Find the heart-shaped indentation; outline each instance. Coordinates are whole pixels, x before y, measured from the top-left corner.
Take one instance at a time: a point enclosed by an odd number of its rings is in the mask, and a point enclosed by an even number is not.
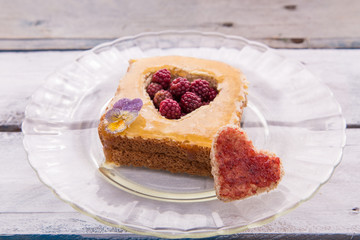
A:
[[[208,81],[190,74],[182,72],[181,74],[174,73],[165,68],[157,71],[149,76],[150,80],[149,84],[146,87],[146,91],[151,99],[153,100],[154,105],[159,111],[161,115],[169,119],[178,119],[187,114],[209,103],[214,100],[218,93],[216,86],[216,84],[212,84]]]
[[[283,174],[280,158],[270,152],[262,150],[258,150],[254,147],[252,142],[248,137],[245,131],[238,127],[233,125],[228,125],[220,128],[214,139],[211,151],[211,155],[212,173],[214,177],[216,193],[219,199],[225,201],[239,200],[262,192],[274,189],[278,184]]]

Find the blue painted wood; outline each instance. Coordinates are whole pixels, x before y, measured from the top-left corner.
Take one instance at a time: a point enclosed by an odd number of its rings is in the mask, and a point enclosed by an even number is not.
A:
[[[360,240],[360,234],[268,234],[260,233],[258,234],[239,234],[227,236],[220,236],[208,238],[202,238],[205,240],[239,240],[243,239],[252,240],[273,240],[277,239],[290,240],[349,240]],[[150,239],[162,239],[160,238],[146,236],[125,234],[120,235],[112,234],[105,234],[99,235],[95,234],[83,235],[72,235],[68,234],[50,235],[47,234],[43,235],[38,235],[36,234],[32,235],[0,235],[0,239],[11,240],[59,240],[57,239],[66,240],[88,240],[93,239],[98,240],[102,239],[106,240],[121,239],[126,239],[130,240],[135,239],[139,240]]]

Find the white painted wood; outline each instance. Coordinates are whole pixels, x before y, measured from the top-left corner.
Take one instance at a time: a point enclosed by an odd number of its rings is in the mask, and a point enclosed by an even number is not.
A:
[[[0,83],[2,87],[0,89],[0,125],[20,125],[24,116],[24,110],[33,92],[45,82],[47,76],[54,72],[57,69],[74,60],[81,52],[77,51],[73,51],[69,52],[66,51],[62,52],[4,52],[0,53]]]
[[[0,234],[6,235],[35,234],[110,234],[117,233],[117,234],[134,236],[136,234],[129,233],[121,229],[111,227],[101,224],[95,220],[88,217],[80,213],[75,212],[65,213],[55,213],[51,212],[39,213],[35,212],[33,213],[4,213],[0,215]]]
[[[64,49],[87,48],[96,45],[99,39],[114,39],[119,37],[137,34],[142,32],[168,30],[186,30],[213,31],[229,34],[239,35],[248,38],[261,41],[274,47],[305,48],[303,47],[348,48],[360,48],[360,30],[358,26],[360,21],[360,2],[356,0],[329,0],[325,3],[320,0],[307,1],[291,0],[275,0],[270,2],[265,0],[254,1],[248,0],[229,0],[225,1],[203,0],[186,1],[170,0],[156,0],[152,1],[140,0],[108,0],[104,1],[88,0],[73,1],[69,0],[58,1],[54,0],[34,0],[30,1],[14,0],[10,1],[0,0],[0,49]]]
[[[63,66],[71,62],[83,52],[79,51],[61,51],[59,52],[49,51],[43,52],[0,52],[0,83],[2,87],[0,89],[0,125],[8,124],[11,125],[20,125],[24,116],[24,109],[32,94],[35,90],[43,84],[47,76]],[[318,78],[334,92],[334,95],[341,105],[345,117],[348,124],[360,124],[360,113],[359,109],[360,99],[360,73],[359,68],[360,54],[360,50],[275,50],[279,53],[291,59],[305,63],[308,69],[314,73]]]
[[[280,53],[289,58],[304,63],[309,70],[322,81],[321,82],[328,86],[333,93],[335,98],[340,104],[347,123],[351,125],[360,125],[360,63],[360,50],[291,50],[278,50]]]
[[[27,162],[25,153],[22,146],[22,133],[0,133],[0,166],[0,218],[0,234],[75,234],[110,233],[129,234],[124,231],[114,228],[105,226],[88,217],[77,212],[60,200],[46,187],[37,179],[36,175]],[[348,129],[347,134],[348,139],[342,162],[337,168],[329,182],[322,187],[313,198],[299,206],[295,210],[267,225],[246,231],[252,233],[360,233],[360,212],[354,209],[360,206],[360,192],[358,188],[360,181],[358,174],[358,160],[360,156],[360,129]]]

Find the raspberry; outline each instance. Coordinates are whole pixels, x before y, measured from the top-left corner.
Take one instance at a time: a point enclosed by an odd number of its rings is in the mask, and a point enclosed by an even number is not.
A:
[[[155,95],[159,90],[163,89],[163,88],[160,84],[156,83],[150,83],[147,88],[146,90],[149,95],[151,99],[153,99]]]
[[[206,102],[202,102],[201,106],[204,106],[210,104],[210,101],[204,101]]]
[[[171,99],[164,99],[160,104],[160,106],[159,110],[161,115],[169,119],[179,119],[181,116],[181,109],[179,105],[175,100]]]
[[[214,100],[218,93],[216,89],[214,88],[209,88],[209,95],[208,100],[210,101]]]
[[[191,84],[190,88],[190,92],[192,92],[199,96],[200,96],[203,101],[207,101],[209,97],[209,91],[210,87],[209,86],[209,82],[205,80],[199,79],[195,79]]]
[[[162,69],[158,71],[152,76],[152,82],[157,83],[159,83],[165,89],[167,89],[169,86],[171,79],[171,74],[169,70],[165,69]]]
[[[190,89],[190,83],[186,78],[178,77],[171,82],[170,87],[170,93],[175,97],[179,97],[181,96]]]
[[[155,108],[159,108],[161,102],[166,99],[173,99],[173,98],[172,94],[168,91],[164,90],[159,90],[155,95],[153,100],[154,104],[157,107]]]
[[[182,109],[185,113],[189,113],[202,106],[201,98],[194,93],[192,92],[187,92],[183,95],[182,96],[180,101],[180,105]]]

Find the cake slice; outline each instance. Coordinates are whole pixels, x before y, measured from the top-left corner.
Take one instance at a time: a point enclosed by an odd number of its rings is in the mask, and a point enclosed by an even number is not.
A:
[[[242,199],[258,194],[265,191],[269,191],[275,188],[278,184],[283,174],[280,158],[270,152],[262,150],[258,151],[254,146],[244,130],[237,126],[232,125],[228,125],[219,129],[214,139],[211,152],[211,157],[212,173],[214,177],[215,188],[217,197],[223,201],[230,201]]]
[[[128,72],[120,81],[114,97],[110,102],[101,118],[98,130],[105,156],[107,165],[144,167],[165,170],[175,173],[185,173],[203,176],[211,176],[210,152],[213,138],[219,128],[227,124],[240,125],[242,113],[247,101],[247,82],[244,75],[237,69],[222,62],[181,56],[161,56],[130,61]],[[136,114],[132,112],[126,113],[128,118],[137,117],[132,123],[120,131],[115,131],[112,124],[109,128],[109,111],[116,112],[113,107],[122,99],[140,99],[143,104],[140,110]],[[169,84],[180,84],[181,80],[174,80],[178,78],[185,78],[192,85],[198,85],[196,89],[185,89],[186,94],[178,87],[174,89],[169,89]],[[166,88],[173,93],[173,97],[167,97],[165,93],[159,97],[155,96],[155,92]],[[209,92],[208,101],[204,98],[203,89],[207,86],[212,89],[214,100]],[[157,81],[160,76],[164,81]],[[198,105],[199,97],[202,102]]]

